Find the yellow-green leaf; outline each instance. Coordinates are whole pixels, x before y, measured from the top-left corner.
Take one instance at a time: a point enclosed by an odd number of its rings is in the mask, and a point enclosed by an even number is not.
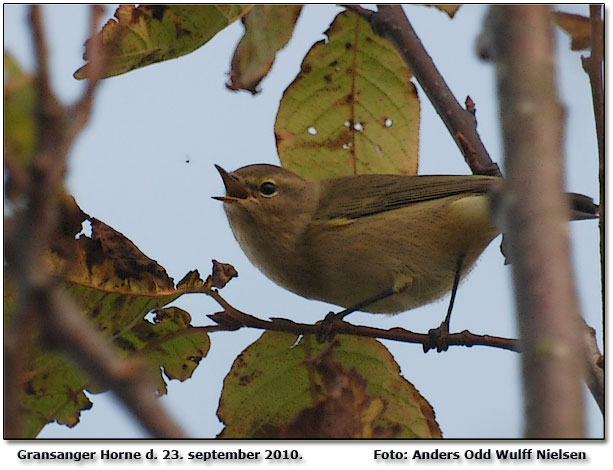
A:
[[[190,272],[176,286],[163,268],[145,255],[128,239],[104,223],[84,213],[70,196],[62,197],[60,222],[46,257],[47,266],[51,274],[58,277],[84,313],[118,350],[125,357],[139,357],[147,360],[157,378],[157,390],[161,395],[167,391],[161,370],[170,379],[186,380],[190,377],[200,361],[208,352],[210,345],[208,336],[201,328],[192,327],[189,313],[175,307],[161,309],[184,293],[197,291],[204,284],[197,271]],[[95,393],[103,390],[65,357],[48,349],[36,325],[31,325],[29,346],[24,353],[25,380],[23,386],[23,401],[24,437],[34,437],[46,423],[55,421],[72,426],[79,422],[80,410],[90,408],[91,404],[83,392],[85,388]],[[9,318],[15,306],[16,285],[11,289],[5,288],[5,313]],[[91,233],[80,234],[83,226],[89,224]]]
[[[71,197],[65,197],[62,206],[62,223],[47,258],[50,271],[61,277],[70,293],[99,329],[109,335],[117,346],[127,354],[137,351],[148,353],[148,358],[158,370],[161,365],[169,377],[184,380],[190,376],[200,358],[206,355],[209,345],[207,336],[192,328],[189,314],[179,309],[158,310],[152,324],[144,318],[148,312],[155,311],[175,300],[185,292],[189,292],[202,283],[196,272],[189,273],[176,287],[164,268],[145,255],[127,238],[99,220],[82,212]],[[91,225],[91,235],[79,234],[84,223]],[[172,351],[179,363],[172,364],[165,355]],[[164,382],[160,376],[160,393],[166,392]]]
[[[155,63],[179,57],[193,51],[208,42],[213,36],[248,12],[253,7],[249,5],[238,5],[223,4],[219,5],[143,5],[136,7],[132,5],[122,5],[115,11],[115,18],[110,19],[98,34],[101,39],[107,62],[104,77],[117,75]],[[88,64],[75,72],[75,78],[82,79],[89,77]],[[86,44],[85,60],[91,60],[91,38]]]
[[[22,438],[34,438],[45,425],[53,421],[72,427],[79,422],[81,411],[92,408],[92,404],[83,391],[88,383],[87,376],[77,368],[70,365],[60,353],[47,351],[43,354],[37,347],[33,345],[34,350],[38,350],[39,354],[32,354],[27,362],[28,372],[22,387],[23,392],[22,401]]]
[[[242,18],[245,28],[245,33],[238,45],[233,57],[229,83],[228,88],[234,90],[244,89],[256,94],[258,85],[272,67],[277,52],[285,46],[291,38],[295,25],[303,5],[257,5]]]
[[[26,329],[21,333],[25,336],[21,339],[23,346],[23,373],[18,377],[7,377],[7,380],[18,380],[21,391],[21,417],[20,438],[31,438],[36,436],[45,425],[54,421],[72,427],[79,422],[81,411],[91,408],[92,404],[83,391],[89,382],[85,374],[75,367],[70,366],[66,358],[56,351],[43,350],[43,342],[40,328],[33,318]],[[14,311],[18,288],[5,271],[4,284],[4,312],[5,330],[10,327],[10,321]]]
[[[389,173],[416,174],[418,160],[419,102],[414,84],[410,82],[411,72],[392,44],[374,32],[367,20],[346,10],[338,15],[326,33],[328,41],[320,41],[313,46],[303,61],[300,72],[292,84],[285,90],[278,113],[275,128],[278,152],[283,166],[310,180],[315,180],[345,175],[369,173]]]
[[[298,337],[292,334],[268,331],[244,351],[235,361],[230,372],[226,377],[217,415],[226,425],[220,437],[233,438],[276,438],[281,437],[304,438],[327,437],[345,438],[358,437],[387,437],[412,438],[441,437],[432,408],[413,386],[400,375],[399,367],[387,349],[378,341],[368,338],[339,335],[332,343],[320,344],[311,336]],[[330,420],[327,426],[313,419],[314,415]]]
[[[121,335],[121,341],[116,341],[122,349],[137,351],[148,359],[158,379],[157,389],[162,393],[166,393],[166,384],[159,373],[160,367],[162,367],[167,378],[183,381],[189,379],[202,358],[208,353],[210,342],[207,334],[200,329],[191,326],[191,317],[189,313],[177,307],[169,307],[154,311],[154,316],[151,322],[141,321]]]

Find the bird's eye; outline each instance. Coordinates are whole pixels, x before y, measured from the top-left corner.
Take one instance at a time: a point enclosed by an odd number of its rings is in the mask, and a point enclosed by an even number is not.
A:
[[[272,182],[269,181],[262,183],[259,188],[259,193],[266,197],[270,197],[276,194],[277,192],[277,185]]]

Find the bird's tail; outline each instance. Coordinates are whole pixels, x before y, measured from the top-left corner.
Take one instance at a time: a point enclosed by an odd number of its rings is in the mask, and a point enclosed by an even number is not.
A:
[[[578,193],[566,193],[568,198],[569,198],[571,211],[571,220],[581,220],[599,218],[599,206],[594,203],[592,198]]]

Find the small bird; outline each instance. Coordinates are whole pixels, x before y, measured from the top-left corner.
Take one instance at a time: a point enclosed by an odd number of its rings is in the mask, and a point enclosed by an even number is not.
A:
[[[456,288],[460,278],[466,275],[489,243],[500,233],[491,216],[492,196],[504,181],[499,177],[468,175],[409,176],[405,175],[356,175],[311,182],[284,168],[266,164],[244,166],[230,174],[216,164],[226,190],[226,195],[215,199],[222,201],[234,236],[251,262],[277,284],[303,297],[371,313],[396,313],[412,309],[434,301]],[[597,208],[586,196],[570,194],[571,203],[579,209],[572,218],[596,218]]]

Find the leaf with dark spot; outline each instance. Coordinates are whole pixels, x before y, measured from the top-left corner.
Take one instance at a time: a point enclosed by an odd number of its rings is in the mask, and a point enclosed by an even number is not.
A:
[[[284,92],[275,125],[275,135],[279,156],[283,166],[309,180],[315,180],[352,174],[385,173],[416,174],[418,159],[419,121],[420,105],[410,71],[392,43],[376,34],[366,19],[346,10],[337,16],[326,33],[328,41],[319,41],[311,49],[303,60],[300,73]],[[389,115],[398,125],[391,128],[372,116]],[[353,124],[369,122],[368,128],[356,128]],[[317,133],[309,132],[310,128],[317,129]]]
[[[280,429],[279,437],[287,439],[322,438],[397,438],[401,431],[401,427],[397,423],[388,427],[374,425],[384,414],[387,403],[383,398],[371,396],[368,392],[368,381],[354,369],[346,370],[339,362],[330,348],[317,358],[314,366],[321,379],[323,387],[320,391],[321,397],[314,406],[301,410],[295,418],[284,429]]]
[[[157,391],[161,394],[166,392],[166,384],[162,376],[161,367],[168,378],[182,380],[189,378],[201,359],[208,353],[209,337],[200,329],[192,326],[190,313],[177,308],[162,308],[185,293],[196,291],[204,284],[196,271],[189,272],[176,288],[164,268],[141,252],[134,243],[107,225],[83,212],[72,197],[64,196],[60,202],[60,219],[45,258],[47,270],[63,284],[83,312],[109,341],[126,357],[139,357],[148,363],[157,376]],[[30,340],[24,360],[24,368],[29,379],[25,384],[22,404],[24,425],[22,437],[34,437],[46,423],[54,421],[71,426],[78,423],[81,410],[90,408],[91,404],[83,392],[86,388],[93,393],[104,391],[67,358],[49,349],[37,325],[32,323],[29,327]],[[10,318],[15,302],[10,280],[5,277],[5,294],[4,298],[5,318]],[[87,220],[91,225],[91,235],[77,235]],[[145,316],[153,310],[155,314],[153,323],[146,320]]]
[[[432,408],[413,386],[401,376],[399,368],[388,350],[379,341],[369,338],[340,335],[333,343],[320,344],[311,336],[298,337],[292,334],[268,331],[237,357],[226,378],[217,414],[226,427],[219,436],[227,438],[416,438],[442,437]]]

